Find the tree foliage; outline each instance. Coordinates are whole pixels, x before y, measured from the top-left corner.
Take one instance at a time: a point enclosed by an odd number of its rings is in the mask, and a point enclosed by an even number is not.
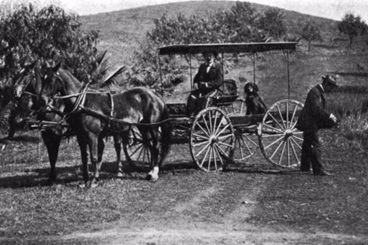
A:
[[[43,8],[38,10],[31,4],[27,5],[19,5],[18,9],[12,13],[1,16],[0,23],[0,57],[2,61],[0,75],[2,79],[12,79],[25,64],[36,61],[39,67],[50,65],[57,62],[61,62],[72,69],[75,76],[82,81],[87,81],[96,69],[98,65],[96,61],[98,55],[98,51],[96,47],[98,38],[98,33],[93,31],[86,33],[81,30],[81,23],[76,15],[66,13],[62,8],[52,5]]]
[[[251,42],[264,41],[269,30],[263,30],[259,23],[260,15],[252,7],[250,3],[244,2],[238,2],[227,11],[208,12],[204,14],[200,14],[188,16],[181,14],[171,17],[164,15],[154,20],[154,28],[146,34],[146,42],[136,54],[131,78],[136,81],[139,73],[146,74],[149,69],[149,75],[145,76],[139,75],[139,79],[148,80],[143,77],[157,81],[159,76],[157,62],[157,47],[168,45],[206,43],[222,43]],[[161,69],[163,70],[167,69],[171,74],[174,73],[181,74],[180,69],[177,64],[168,59],[163,62]],[[282,15],[278,13],[277,17],[281,22]],[[146,84],[155,84],[151,81],[145,81]]]
[[[365,33],[367,29],[367,25],[365,22],[359,15],[355,16],[355,15],[351,13],[347,13],[343,18],[337,25],[339,32],[348,35],[349,39],[349,48],[352,45],[354,38]]]
[[[314,41],[322,41],[322,38],[319,27],[318,26],[314,21],[310,20],[311,21],[306,22],[302,29],[301,35],[303,39],[305,39],[308,43],[308,52],[311,48],[311,43]]]
[[[286,34],[287,29],[286,28],[284,21],[284,15],[279,9],[273,8],[269,8],[271,9],[266,10],[264,14],[259,18],[258,22],[259,28],[267,32],[268,36],[278,38]]]

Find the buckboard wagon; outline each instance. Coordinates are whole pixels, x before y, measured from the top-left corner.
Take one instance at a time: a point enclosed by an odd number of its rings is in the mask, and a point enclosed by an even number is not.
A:
[[[281,42],[279,43],[242,43],[220,44],[196,44],[165,46],[159,49],[159,57],[166,55],[172,56],[177,55],[185,56],[189,59],[190,79],[192,84],[192,56],[204,52],[218,52],[221,56],[222,62],[225,53],[239,54],[244,53],[251,56],[253,63],[253,74],[255,70],[255,57],[258,52],[279,51],[284,53],[286,58],[287,72],[288,97],[275,103],[269,107],[266,113],[262,114],[245,115],[246,106],[237,89],[237,81],[225,79],[221,89],[221,96],[212,99],[211,106],[204,108],[194,117],[187,116],[185,103],[167,103],[170,114],[170,119],[172,127],[172,133],[171,144],[189,144],[190,151],[193,159],[200,169],[209,172],[221,171],[228,162],[242,162],[253,155],[259,146],[265,158],[274,165],[285,168],[295,168],[299,166],[303,136],[301,131],[297,130],[295,126],[303,104],[290,98],[289,54],[296,50],[296,42]],[[124,151],[128,162],[138,168],[147,166],[150,158],[150,151],[140,136],[139,130],[133,125],[131,132],[129,144],[124,146]],[[254,140],[254,136],[258,136],[258,141]],[[254,73],[254,83],[256,82]]]

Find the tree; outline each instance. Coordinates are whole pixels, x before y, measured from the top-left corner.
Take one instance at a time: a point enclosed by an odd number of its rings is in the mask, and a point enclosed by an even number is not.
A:
[[[367,25],[364,20],[362,20],[360,16],[355,16],[355,15],[351,13],[347,13],[343,18],[337,25],[339,32],[348,35],[349,39],[349,47],[351,47],[353,42],[354,38],[365,33],[367,28]]]
[[[310,51],[311,47],[311,43],[314,41],[322,41],[322,37],[320,33],[320,30],[318,26],[314,21],[310,20],[307,22],[306,22],[302,29],[301,37],[307,41],[308,43],[308,51]]]
[[[82,31],[80,22],[78,16],[71,14],[67,14],[62,8],[52,5],[38,10],[31,4],[27,5],[19,5],[18,9],[13,12],[0,17],[0,56],[3,60],[0,73],[0,79],[7,79],[12,80],[24,65],[36,61],[39,67],[45,66],[57,62],[62,62],[68,67],[72,69],[75,76],[82,81],[87,81],[98,65],[96,61],[98,54],[97,46],[98,32],[92,31],[87,33]]]
[[[286,34],[286,27],[284,23],[284,15],[280,10],[275,8],[271,8],[271,9],[266,10],[263,15],[259,18],[258,23],[259,28],[267,32],[269,37],[273,37],[278,38]]]
[[[22,68],[26,65],[35,62],[40,69],[56,63],[61,62],[72,71],[73,75],[83,82],[91,81],[95,82],[101,79],[106,73],[106,69],[101,69],[100,64],[102,62],[97,49],[98,33],[94,31],[88,32],[82,32],[78,16],[71,14],[67,14],[62,8],[51,5],[38,10],[33,4],[25,5],[16,5],[15,10],[5,12],[1,10],[0,19],[0,87],[12,90],[12,84]],[[10,111],[9,121],[9,126],[14,126],[13,122],[17,115],[23,112],[22,101],[9,100],[1,102],[11,102],[13,105]],[[11,137],[14,131],[10,130],[8,135]]]
[[[158,65],[152,65],[157,63],[156,54],[158,47],[165,45],[197,43],[219,43],[250,42],[263,41],[265,36],[264,31],[259,29],[257,25],[257,19],[259,16],[256,11],[252,8],[250,3],[244,2],[237,2],[229,11],[208,12],[204,14],[192,15],[188,17],[182,14],[169,18],[166,14],[154,20],[154,28],[146,34],[146,42],[136,53],[132,62],[134,69],[131,69],[129,76],[134,82],[141,81],[140,84],[148,84],[152,87],[155,81],[157,81],[159,76]],[[178,65],[167,60],[161,69],[180,74],[180,69]],[[146,76],[138,75],[139,74],[146,74]]]

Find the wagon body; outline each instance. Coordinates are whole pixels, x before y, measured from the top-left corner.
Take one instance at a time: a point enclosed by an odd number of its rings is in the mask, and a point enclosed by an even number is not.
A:
[[[211,107],[205,108],[194,117],[187,116],[185,103],[167,103],[170,115],[170,122],[172,126],[172,137],[171,144],[189,144],[192,156],[198,167],[205,171],[218,171],[229,162],[244,162],[254,154],[256,150],[260,148],[263,154],[268,161],[280,167],[292,168],[300,166],[299,156],[301,149],[302,133],[296,129],[296,121],[303,106],[300,102],[290,99],[289,54],[296,50],[297,42],[278,42],[274,43],[233,43],[211,44],[191,44],[166,46],[159,49],[158,53],[159,57],[165,55],[171,56],[176,55],[185,55],[189,61],[190,82],[192,86],[192,56],[204,52],[218,52],[223,59],[225,53],[239,54],[244,53],[251,56],[253,63],[253,71],[255,75],[255,57],[258,52],[280,51],[284,53],[286,58],[286,65],[288,93],[287,98],[273,104],[265,114],[245,115],[245,108],[244,101],[235,91],[229,91],[220,97],[213,99]],[[142,153],[144,147],[140,146],[140,151],[136,145],[130,149],[128,145],[127,153],[133,161],[135,165],[144,164],[141,156],[149,154],[147,150]],[[135,138],[132,142],[138,142]]]

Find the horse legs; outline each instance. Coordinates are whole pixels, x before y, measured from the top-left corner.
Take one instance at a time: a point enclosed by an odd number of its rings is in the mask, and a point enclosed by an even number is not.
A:
[[[151,152],[151,169],[152,169],[148,174],[146,178],[147,180],[156,181],[158,180],[159,167],[158,164],[159,153],[158,144],[158,129],[150,129],[149,131],[145,133],[146,137],[144,137],[145,142],[149,143],[149,148]]]
[[[114,140],[114,145],[116,153],[117,159],[117,177],[122,177],[123,175],[123,168],[121,160],[121,137],[117,135],[115,135],[113,136]]]
[[[96,187],[99,177],[99,172],[101,165],[102,155],[102,151],[101,153],[101,157],[100,159],[99,151],[102,149],[103,152],[104,144],[103,139],[94,135],[91,135],[89,142],[89,147],[91,160],[92,164],[94,167],[94,173],[92,179],[90,180],[89,187]],[[96,157],[97,155],[97,159]]]
[[[78,135],[77,138],[81,153],[82,166],[83,174],[84,186],[88,183],[89,179],[88,159],[87,150],[87,143],[84,137],[84,135]],[[83,187],[82,184],[81,187]]]
[[[97,165],[99,172],[101,169],[103,153],[105,147],[105,143],[103,139],[104,138],[99,137],[98,142],[98,154],[97,163],[99,163],[98,167]]]
[[[58,156],[58,152],[61,140],[61,136],[57,135],[53,131],[49,130],[44,130],[46,131],[41,131],[41,134],[48,153],[49,160],[50,164],[50,171],[47,183],[52,184],[56,179],[56,174],[55,167]]]

